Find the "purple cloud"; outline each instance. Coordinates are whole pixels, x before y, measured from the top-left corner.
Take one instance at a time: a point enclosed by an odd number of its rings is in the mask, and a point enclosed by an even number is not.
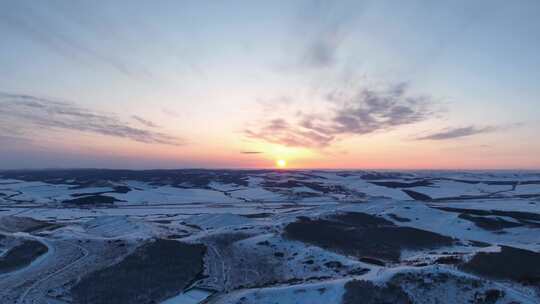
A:
[[[399,84],[384,90],[374,90],[364,89],[348,94],[328,94],[327,99],[337,106],[320,115],[308,115],[300,113],[297,120],[292,122],[282,118],[275,118],[264,122],[259,128],[246,130],[245,134],[251,138],[289,146],[314,147],[324,147],[329,145],[340,137],[369,134],[378,131],[391,129],[398,126],[411,124],[428,119],[434,113],[431,109],[432,102],[431,98],[410,96],[407,93],[407,85]]]

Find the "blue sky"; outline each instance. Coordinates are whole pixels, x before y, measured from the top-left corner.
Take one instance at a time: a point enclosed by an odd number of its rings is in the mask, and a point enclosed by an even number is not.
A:
[[[336,3],[322,1],[0,1],[0,106],[0,168],[41,167],[121,167],[140,168],[163,167],[269,167],[277,159],[286,158],[291,167],[356,168],[540,168],[540,143],[535,139],[540,129],[540,19],[540,1],[340,1]]]

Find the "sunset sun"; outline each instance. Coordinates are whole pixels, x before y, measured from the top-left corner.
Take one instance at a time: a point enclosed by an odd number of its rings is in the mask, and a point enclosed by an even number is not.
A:
[[[279,168],[285,168],[287,165],[287,163],[284,159],[280,159],[276,161],[276,166]]]

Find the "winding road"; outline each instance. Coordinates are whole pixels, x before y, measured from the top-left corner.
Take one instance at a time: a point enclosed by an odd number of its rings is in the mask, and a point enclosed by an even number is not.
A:
[[[44,282],[49,280],[58,275],[61,274],[86,258],[89,254],[88,250],[81,246],[76,244],[70,243],[72,242],[62,240],[58,242],[63,242],[71,246],[75,246],[77,248],[82,251],[82,256],[67,264],[61,268],[47,275],[36,281],[29,287],[23,292],[17,301],[18,304],[26,303],[26,300],[29,294],[36,289]],[[41,295],[36,299],[31,300],[30,303],[35,303],[35,300],[43,299],[43,294],[47,291],[43,291],[39,294]],[[48,247],[51,244],[47,244]]]
[[[35,260],[30,264],[23,268],[0,276],[0,298],[2,303],[49,303],[46,298],[46,294],[50,289],[61,285],[70,280],[69,276],[58,278],[88,257],[89,252],[86,248],[67,240],[50,239],[26,234],[16,233],[14,236],[31,238],[42,243],[48,247],[48,252]]]

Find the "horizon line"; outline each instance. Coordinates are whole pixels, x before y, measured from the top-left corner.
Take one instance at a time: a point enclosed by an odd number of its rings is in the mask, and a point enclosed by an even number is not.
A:
[[[207,170],[246,171],[266,170],[270,171],[540,171],[540,168],[459,168],[378,168],[285,168],[269,167],[257,168],[225,167],[216,167],[212,168],[208,167],[188,167],[166,168],[140,168],[136,169],[132,168],[115,168],[93,167],[43,167],[41,168],[22,168],[4,169],[0,168],[0,172],[19,171],[44,171],[49,170],[53,171],[88,170],[99,170],[122,171],[164,171],[187,170]]]

